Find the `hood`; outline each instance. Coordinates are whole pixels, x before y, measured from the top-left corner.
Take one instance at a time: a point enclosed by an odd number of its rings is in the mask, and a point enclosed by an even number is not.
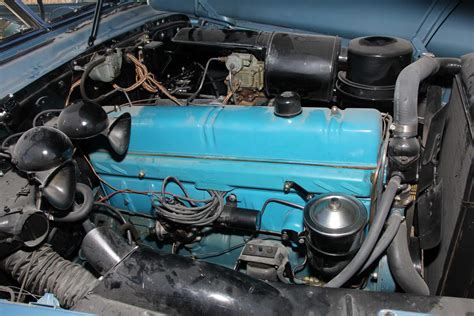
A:
[[[256,28],[276,31],[280,28],[300,32],[309,32],[339,36],[346,39],[376,34],[400,37],[411,40],[418,54],[428,51],[440,56],[458,56],[474,51],[474,1],[446,0],[365,0],[359,1],[337,0],[245,0],[233,1],[211,0],[149,0],[149,4],[157,10],[180,12],[199,18],[203,18],[229,26],[249,29]]]

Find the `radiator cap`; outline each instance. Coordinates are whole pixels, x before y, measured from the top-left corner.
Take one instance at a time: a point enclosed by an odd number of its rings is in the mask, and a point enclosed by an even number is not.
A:
[[[298,93],[291,91],[285,91],[276,97],[274,101],[274,114],[281,117],[290,118],[298,115],[302,113],[301,99]]]

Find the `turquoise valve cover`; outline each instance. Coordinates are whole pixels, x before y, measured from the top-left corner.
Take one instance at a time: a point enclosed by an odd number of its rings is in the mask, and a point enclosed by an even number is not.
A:
[[[125,110],[132,115],[131,143],[128,152],[122,159],[113,158],[107,151],[96,151],[91,156],[93,165],[102,178],[120,190],[127,188],[144,191],[157,191],[161,189],[162,180],[168,176],[174,176],[183,182],[191,195],[200,198],[207,197],[206,189],[223,190],[236,195],[239,207],[259,210],[268,198],[278,198],[302,204],[305,202],[293,192],[283,194],[284,181],[293,181],[312,193],[343,192],[359,198],[368,206],[371,189],[371,175],[376,168],[379,148],[381,143],[381,114],[375,109],[351,109],[332,111],[326,108],[304,108],[301,114],[292,118],[283,118],[274,115],[272,107],[211,106],[137,106],[123,109],[111,115],[119,115]],[[273,203],[265,210],[261,229],[279,232],[283,229],[303,230],[302,211]],[[134,212],[152,214],[151,196],[122,193],[113,196],[111,203]],[[166,190],[180,194],[178,186],[170,184]],[[103,188],[110,194],[109,188]]]

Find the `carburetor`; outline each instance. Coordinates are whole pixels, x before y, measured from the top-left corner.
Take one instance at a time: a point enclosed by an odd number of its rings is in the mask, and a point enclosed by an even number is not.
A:
[[[264,89],[264,62],[257,60],[253,54],[233,53],[228,56],[225,65],[229,71],[229,75],[226,80],[229,84],[229,89],[235,92],[238,92],[240,101],[245,101],[249,102],[253,101],[258,94]]]
[[[226,66],[230,73],[233,78],[232,84],[240,88],[247,88],[256,90],[261,91],[264,86],[264,61],[258,61],[254,55],[245,53],[233,53],[227,57]]]

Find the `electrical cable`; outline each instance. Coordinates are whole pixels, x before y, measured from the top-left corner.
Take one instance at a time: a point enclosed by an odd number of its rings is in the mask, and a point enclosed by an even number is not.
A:
[[[188,256],[191,257],[195,259],[206,259],[223,255],[230,252],[243,247],[249,242],[247,241],[248,242],[243,242],[232,246],[223,250],[214,252],[211,252],[203,254],[194,254]]]
[[[17,132],[19,133],[15,133],[8,136],[2,141],[1,147],[4,149],[8,149],[7,144],[10,141],[16,137],[22,136],[21,135],[25,132]]]
[[[84,100],[85,101],[93,103],[98,103],[102,101],[117,91],[116,89],[112,90],[106,94],[104,94],[96,98],[91,98],[87,95],[85,83],[89,75],[93,69],[101,64],[106,61],[106,57],[102,56],[90,62],[85,66],[84,71],[81,77],[80,82],[80,90],[81,96]]]
[[[130,245],[134,244],[133,243],[131,227],[128,225],[130,224],[121,213],[118,209],[113,206],[109,204],[96,202],[95,204],[94,202],[94,206],[98,207],[102,207],[106,209],[114,214],[120,219],[127,234],[127,238]]]
[[[303,270],[307,263],[308,259],[307,255],[306,257],[305,255],[304,261],[302,263],[295,266],[292,271],[293,276],[296,276],[297,273]]]
[[[37,120],[43,115],[49,113],[58,113],[62,111],[64,109],[50,109],[42,111],[35,115],[34,119],[33,117],[32,126],[34,127],[38,126],[37,124]]]
[[[152,93],[156,93],[160,91],[170,99],[178,105],[183,105],[180,101],[170,94],[168,90],[159,82],[154,77],[153,73],[149,72],[147,67],[136,58],[136,57],[129,53],[126,54],[127,58],[131,60],[135,64],[136,78],[136,82],[128,87],[121,87],[116,84],[113,85],[114,89],[124,92],[129,92],[141,86],[147,91]]]
[[[216,257],[230,252],[243,247],[254,238],[252,235],[251,237],[244,241],[244,242],[236,244],[225,249],[219,251],[211,252],[200,254],[195,254],[191,253],[190,255],[182,255],[185,257],[191,257],[195,259],[207,259],[212,257]],[[280,240],[273,238],[269,237],[267,238],[261,238],[261,240]],[[191,252],[191,250],[185,247],[183,248],[190,252]]]
[[[225,203],[224,200],[225,192],[213,190],[207,190],[210,196],[208,199],[197,199],[191,198],[179,180],[174,177],[166,177],[163,181],[160,195],[154,194],[157,199],[153,204],[158,216],[172,222],[186,225],[201,226],[205,226],[214,222],[223,212]],[[173,195],[171,199],[166,193],[166,187],[170,181],[177,184],[183,192],[185,196]]]
[[[0,292],[4,292],[8,293],[10,297],[10,301],[13,302],[15,301],[15,294],[14,290],[9,287],[5,286],[0,286]]]

